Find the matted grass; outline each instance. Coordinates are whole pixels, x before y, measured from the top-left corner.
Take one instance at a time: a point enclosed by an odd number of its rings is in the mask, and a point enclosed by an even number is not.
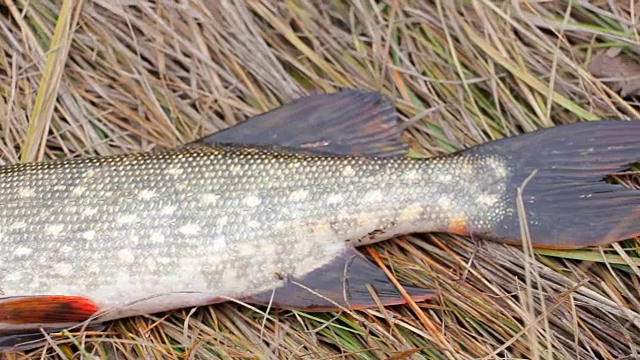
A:
[[[629,56],[638,56],[638,9],[628,9],[630,1],[368,1],[245,1],[170,1],[150,2],[98,0],[30,1],[6,0],[0,7],[0,149],[3,163],[44,159],[110,154],[175,146],[235,123],[305,94],[334,91],[346,87],[379,90],[392,97],[405,120],[414,122],[407,134],[417,154],[436,155],[536,128],[601,118],[640,118],[635,104],[622,98],[588,73],[589,60],[598,48],[622,48]],[[387,359],[414,358],[473,359],[477,358],[620,359],[640,357],[640,253],[637,240],[624,241],[608,248],[568,251],[535,250],[533,254],[516,247],[435,233],[398,238],[363,250],[404,282],[440,290],[441,296],[433,302],[348,313],[309,314],[292,311],[268,313],[233,303],[115,321],[106,331],[60,341],[31,353],[11,355],[13,359],[40,358],[310,359],[314,358]]]

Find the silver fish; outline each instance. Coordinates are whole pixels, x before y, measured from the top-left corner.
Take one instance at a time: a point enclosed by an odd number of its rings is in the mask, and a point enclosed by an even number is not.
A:
[[[390,102],[379,94],[356,90],[301,99],[183,147],[163,151],[13,165],[0,168],[0,319],[0,347],[6,350],[36,339],[40,328],[52,331],[90,320],[91,325],[119,318],[235,299],[250,303],[314,311],[376,306],[366,286],[371,283],[385,306],[406,302],[384,273],[356,251],[355,247],[410,233],[436,231],[478,236],[508,243],[520,243],[521,235],[516,202],[517,189],[529,178],[523,196],[530,235],[535,246],[561,248],[601,245],[639,234],[640,222],[625,222],[640,203],[640,193],[601,181],[604,175],[620,170],[640,157],[640,121],[603,121],[562,126],[485,144],[447,156],[416,160],[403,156],[408,145],[399,138],[403,129]],[[435,291],[406,286],[417,302],[433,298]]]

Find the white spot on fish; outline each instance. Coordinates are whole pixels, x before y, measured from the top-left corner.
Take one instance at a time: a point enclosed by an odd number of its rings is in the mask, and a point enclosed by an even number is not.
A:
[[[118,259],[124,263],[125,264],[132,264],[135,260],[135,258],[132,252],[128,249],[122,249],[117,252]]]
[[[137,220],[137,216],[134,214],[125,214],[120,216],[115,220],[120,224],[129,224],[134,222]]]
[[[281,253],[281,247],[277,246],[277,244],[273,242],[268,242],[263,244],[261,247],[262,260],[269,259],[273,263],[277,262],[282,264]]]
[[[20,222],[16,222],[11,225],[11,229],[13,229],[15,230],[24,228],[28,225],[24,222],[18,221]]]
[[[448,197],[442,196],[438,201],[438,205],[440,206],[441,210],[446,211],[450,210],[451,208],[452,203],[450,198]]]
[[[347,166],[344,167],[342,171],[342,175],[346,177],[351,177],[355,175],[356,173],[352,166],[347,165]]]
[[[96,235],[96,232],[92,230],[90,230],[82,233],[81,236],[84,240],[94,240]]]
[[[494,158],[491,158],[487,160],[488,165],[492,168],[499,177],[503,177],[507,176],[507,170],[503,164],[503,163],[499,161]]]
[[[214,204],[219,200],[221,196],[217,194],[213,193],[206,193],[208,194],[204,194],[201,199],[202,203],[207,204]]]
[[[35,196],[35,190],[29,187],[24,187],[26,188],[21,188],[19,191],[19,197],[24,198],[32,197]]]
[[[115,282],[121,284],[128,283],[130,279],[130,277],[129,273],[124,271],[119,271],[115,277]]]
[[[171,262],[171,258],[167,257],[161,257],[156,259],[160,264],[165,265],[169,264]]]
[[[21,280],[23,275],[21,271],[16,271],[9,274],[4,277],[4,280],[9,282],[13,282]]]
[[[453,179],[452,175],[448,173],[444,172],[439,172],[441,173],[437,173],[436,178],[437,176],[437,181],[445,183],[450,183]]]
[[[64,226],[60,224],[53,224],[55,225],[50,225],[46,227],[45,232],[46,235],[53,236],[57,236],[61,234],[64,229]]]
[[[225,226],[228,222],[228,220],[229,220],[227,216],[222,216],[216,219],[216,225],[217,227],[221,227]]]
[[[423,210],[422,206],[419,204],[416,203],[409,205],[402,210],[398,218],[399,222],[412,222],[417,220],[420,219],[421,214]]]
[[[303,201],[307,199],[309,195],[309,190],[299,189],[294,191],[289,195],[288,200],[293,202],[302,201]]]
[[[459,165],[459,170],[465,175],[469,176],[474,174],[474,167],[468,162],[464,162],[460,167]]]
[[[98,210],[95,208],[87,208],[83,210],[82,215],[85,216],[91,216],[97,214]]]
[[[223,272],[223,273],[220,280],[221,280],[221,288],[228,289],[235,289],[240,286],[244,285],[242,281],[239,281],[238,276],[237,270],[233,269],[234,268],[230,268]]]
[[[484,194],[477,197],[476,202],[483,205],[487,206],[491,206],[495,204],[498,200],[498,196],[496,195],[492,195]]]
[[[221,235],[214,238],[212,244],[212,249],[215,251],[220,251],[218,252],[225,250],[227,246],[226,238]]]
[[[71,264],[65,263],[58,263],[53,266],[54,271],[57,275],[65,277],[71,275],[73,270],[73,268]]]
[[[409,170],[403,174],[404,179],[407,180],[412,181],[421,179],[420,178],[420,174],[415,170]]]
[[[147,189],[146,189],[139,192],[137,197],[142,200],[149,200],[153,198],[157,195],[155,191]]]
[[[257,221],[253,220],[249,220],[247,223],[248,227],[252,228],[256,228],[260,227],[261,223]]]
[[[370,213],[362,213],[358,214],[356,219],[358,224],[359,225],[369,230],[374,230],[378,222],[375,217]]]
[[[256,247],[251,243],[243,243],[238,246],[238,253],[240,256],[249,257],[258,255],[256,252]]]
[[[253,195],[248,195],[244,200],[244,204],[250,207],[255,207],[261,204],[262,200],[258,197]]]
[[[185,235],[196,235],[198,234],[200,230],[200,226],[196,224],[187,224],[179,228],[179,232],[180,232]]]
[[[72,247],[67,245],[63,245],[59,250],[60,253],[63,254],[70,254],[73,250],[73,248]]]
[[[166,174],[173,175],[178,175],[182,174],[184,170],[180,167],[174,166],[175,167],[171,167],[165,170]]]
[[[149,271],[153,271],[157,268],[157,264],[154,258],[152,257],[147,257],[145,260],[145,264],[147,267]]]
[[[379,190],[371,190],[373,191],[368,191],[363,197],[363,201],[369,203],[382,201],[383,199],[383,193]]]
[[[84,177],[82,178],[89,178],[93,177],[96,173],[97,172],[93,169],[89,169],[85,171],[82,176]]]
[[[75,187],[74,187],[71,193],[74,196],[78,197],[82,196],[87,189],[86,187],[82,186],[77,186]]]
[[[335,235],[335,233],[331,225],[328,221],[320,221],[320,220],[316,222],[315,223],[312,228],[313,235],[319,237],[331,237]]]
[[[172,215],[177,209],[177,207],[175,206],[170,205],[161,209],[161,213],[164,215]]]
[[[327,203],[330,204],[340,204],[343,200],[344,199],[342,195],[340,194],[330,194],[327,198]]]
[[[152,233],[150,237],[150,241],[153,243],[158,244],[163,243],[165,240],[165,238],[163,234],[159,233]]]
[[[85,268],[88,273],[96,274],[96,273],[100,272],[101,267],[100,266],[98,262],[90,262],[86,265],[88,266]]]
[[[25,256],[27,256],[33,252],[33,249],[26,247],[18,247],[14,252],[13,254],[18,257]]]

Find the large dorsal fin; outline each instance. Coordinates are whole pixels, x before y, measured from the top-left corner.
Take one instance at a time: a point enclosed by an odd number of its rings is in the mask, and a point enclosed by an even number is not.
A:
[[[391,101],[381,93],[356,90],[346,90],[338,93],[317,95],[301,98],[278,108],[251,118],[239,124],[197,140],[194,144],[238,144],[260,146],[277,146],[314,152],[335,154],[385,157],[405,154],[409,146],[399,138],[403,130]]]

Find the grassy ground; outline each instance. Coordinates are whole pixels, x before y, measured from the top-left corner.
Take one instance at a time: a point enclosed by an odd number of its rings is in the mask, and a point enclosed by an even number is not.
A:
[[[407,133],[420,153],[433,156],[524,131],[565,123],[602,118],[639,118],[636,105],[608,88],[587,70],[591,57],[601,48],[619,49],[633,58],[638,50],[638,9],[628,9],[630,1],[373,1],[288,1],[278,5],[273,1],[174,1],[149,2],[98,0],[31,1],[7,0],[0,7],[0,149],[2,162],[110,154],[177,145],[225,127],[303,95],[349,87],[380,90],[394,98],[403,117],[416,122]],[[536,251],[531,255],[521,249],[449,235],[405,236],[368,249],[403,281],[441,290],[441,297],[430,303],[349,313],[309,314],[291,311],[269,313],[228,304],[114,322],[105,332],[70,339],[16,358],[160,358],[285,359],[312,358],[399,359],[403,358],[466,359],[478,358],[621,359],[640,357],[640,255],[637,239],[605,248],[575,251]]]

